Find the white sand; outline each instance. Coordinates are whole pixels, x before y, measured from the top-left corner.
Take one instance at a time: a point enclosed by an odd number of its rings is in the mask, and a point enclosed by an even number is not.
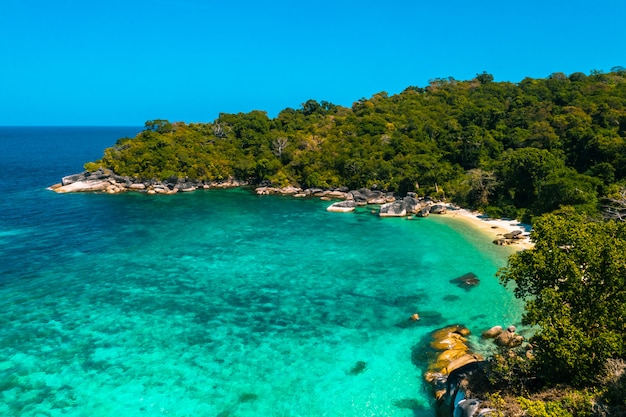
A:
[[[500,219],[492,219],[481,213],[477,212],[473,212],[468,210],[451,207],[445,215],[453,217],[467,222],[493,240],[502,239],[504,234],[517,230],[522,230],[521,238],[511,240],[507,240],[513,246],[521,250],[533,248],[533,244],[529,238],[530,226],[522,223],[516,220]]]

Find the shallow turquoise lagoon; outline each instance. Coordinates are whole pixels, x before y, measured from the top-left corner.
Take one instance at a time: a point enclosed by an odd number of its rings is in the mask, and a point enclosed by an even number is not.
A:
[[[428,362],[428,338],[431,331],[456,322],[467,325],[475,335],[494,325],[516,324],[520,317],[520,305],[493,275],[504,264],[511,249],[492,245],[487,238],[443,216],[412,220],[379,218],[364,207],[353,213],[328,213],[329,202],[257,195],[246,189],[212,190],[168,196],[80,194],[60,196],[44,189],[51,182],[12,189],[0,204],[0,309],[0,416],[14,416],[433,416],[431,394],[421,375]],[[479,286],[467,291],[448,281],[470,271],[482,279]],[[416,311],[423,319],[415,324],[406,319]]]

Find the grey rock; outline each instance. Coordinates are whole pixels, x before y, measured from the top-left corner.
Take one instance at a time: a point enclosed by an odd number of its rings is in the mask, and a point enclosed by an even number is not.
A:
[[[429,207],[428,205],[423,207],[416,213],[418,217],[425,217],[429,216],[430,212],[430,205]]]
[[[519,235],[522,235],[523,232],[520,230],[516,230],[503,234],[503,237],[506,239],[514,239],[522,236]]]
[[[379,217],[403,217],[407,215],[406,207],[403,201],[394,201],[396,202],[383,204],[380,208],[379,213]]]
[[[461,417],[473,417],[476,413],[481,403],[479,399],[466,399],[459,401],[457,406],[461,411]]]
[[[446,206],[442,204],[434,204],[430,209],[430,213],[435,214],[445,214],[447,209],[446,210]]]
[[[405,203],[407,213],[411,213],[416,214],[422,209],[420,201],[416,198],[409,196],[407,196],[403,198],[404,205]]]
[[[354,210],[357,205],[357,203],[353,200],[345,200],[347,201],[343,201],[335,203],[331,205],[327,208],[327,211],[334,212],[349,212]]]

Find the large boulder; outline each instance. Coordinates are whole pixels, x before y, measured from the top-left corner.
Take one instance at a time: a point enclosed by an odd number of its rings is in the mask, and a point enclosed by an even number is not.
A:
[[[403,198],[404,205],[405,203],[407,213],[410,213],[415,214],[419,213],[422,208],[422,206],[420,202],[417,198],[409,196],[407,196]]]
[[[279,188],[279,193],[285,195],[291,195],[296,194],[302,191],[302,189],[298,187],[295,187],[290,185],[290,186]]]
[[[515,326],[509,326],[506,331],[504,331],[495,338],[494,341],[497,345],[509,348],[515,347],[521,345],[524,339],[523,336],[516,334],[516,330]]]
[[[73,182],[54,189],[58,193],[81,192],[88,192],[105,191],[107,187],[111,185],[111,182],[107,180],[83,180],[79,181]]]
[[[353,200],[345,200],[347,201],[343,201],[335,203],[331,205],[327,208],[327,211],[332,212],[349,212],[354,211],[354,210],[357,205],[357,203]]]
[[[381,191],[377,190],[372,190],[365,188],[361,188],[363,189],[349,191],[352,197],[359,205],[374,204],[383,204],[387,202],[387,195]]]
[[[367,196],[356,190],[353,190],[349,192],[352,196],[352,200],[354,200],[355,201],[357,205],[361,206],[366,205],[368,200]]]
[[[407,212],[404,201],[396,201],[392,203],[386,203],[381,206],[379,210],[379,217],[402,217],[406,216]]]
[[[145,190],[146,188],[145,184],[141,183],[134,183],[129,186],[128,185],[128,189],[133,190]]]
[[[523,236],[521,236],[523,232],[520,230],[516,230],[503,234],[503,237],[506,239],[518,239],[522,237]]]
[[[293,195],[298,193],[302,191],[302,189],[296,187],[290,186],[279,188],[277,187],[267,186],[256,187],[255,191],[257,195],[281,194],[284,195]],[[179,182],[176,188],[182,190],[188,188],[196,184],[189,182]]]
[[[373,204],[384,204],[390,202],[390,195],[378,190],[371,190],[368,188],[362,188],[359,190],[353,190],[348,194],[351,194],[353,199],[360,205]]]
[[[460,415],[463,417],[472,417],[476,415],[481,405],[481,400],[475,398],[471,399],[466,398],[458,402],[457,407],[460,411]]]
[[[416,213],[418,217],[425,217],[429,216],[430,212],[430,206],[428,205],[421,207],[421,209]]]
[[[446,206],[443,204],[433,204],[430,209],[430,213],[435,214],[445,214],[447,210]]]
[[[63,177],[61,182],[62,186],[66,186],[79,181],[84,181],[86,172],[84,172],[79,174],[75,174]]]
[[[448,374],[471,363],[484,361],[484,357],[482,355],[475,353],[468,353],[450,362],[441,372],[445,374]]]
[[[197,185],[192,183],[184,182],[186,183],[180,183],[175,186],[176,189],[182,192],[192,192],[196,190],[197,190]]]
[[[327,197],[341,199],[347,199],[347,193],[342,191],[336,190],[331,190],[333,191],[329,191],[326,195]]]
[[[446,337],[438,338],[434,339],[431,343],[431,348],[439,350],[467,350],[467,346],[464,344],[467,342],[467,338],[455,333],[449,333]]]
[[[482,335],[483,338],[494,338],[500,335],[503,331],[503,330],[502,326],[497,325],[499,326],[494,326],[491,328],[483,332]]]

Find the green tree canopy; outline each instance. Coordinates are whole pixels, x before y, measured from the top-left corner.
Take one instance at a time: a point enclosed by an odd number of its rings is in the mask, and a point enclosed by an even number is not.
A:
[[[515,295],[526,300],[523,322],[538,329],[531,341],[537,361],[537,371],[548,383],[572,383],[578,385],[593,385],[607,359],[626,357],[626,249],[626,223],[613,221],[591,221],[569,209],[559,214],[547,214],[535,221],[531,237],[535,244],[533,249],[520,252],[510,257],[507,267],[498,272],[503,284],[515,282]]]

